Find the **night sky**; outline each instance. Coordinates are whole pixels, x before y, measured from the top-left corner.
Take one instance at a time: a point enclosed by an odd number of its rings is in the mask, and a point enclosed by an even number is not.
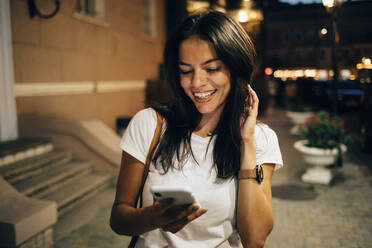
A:
[[[301,2],[304,4],[315,3],[320,3],[323,1],[319,0],[279,0],[282,2],[287,2],[291,4],[297,4]]]
[[[292,4],[296,4],[301,3],[305,4],[316,3],[322,3],[322,0],[279,0],[282,2],[286,2]],[[345,3],[348,0],[344,0]],[[351,0],[354,1],[358,1],[356,0]]]

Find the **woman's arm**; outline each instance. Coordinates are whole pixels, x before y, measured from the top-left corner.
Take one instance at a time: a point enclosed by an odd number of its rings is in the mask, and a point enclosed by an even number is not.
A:
[[[111,228],[118,234],[134,236],[153,230],[157,228],[161,228],[165,231],[176,232],[183,228],[188,223],[201,215],[205,210],[201,208],[196,208],[195,204],[192,204],[176,211],[172,211],[172,206],[170,201],[166,202],[154,202],[154,204],[150,206],[142,208],[136,208],[136,199],[140,189],[142,181],[142,177],[144,172],[144,164],[124,151],[122,157],[121,166],[118,178],[115,200],[111,213],[110,224]]]
[[[148,211],[143,208],[136,208],[136,200],[141,186],[143,173],[144,173],[144,164],[139,161],[124,151],[122,154],[121,166],[117,182],[115,201],[111,212],[110,225],[111,227],[116,233],[126,235],[136,235],[155,229],[155,226],[151,223]]]
[[[260,185],[255,179],[245,179],[239,180],[239,184],[237,210],[237,228],[244,247],[254,248],[259,247],[263,247],[266,239],[273,227],[274,220],[272,208],[271,193],[271,179],[275,165],[269,164],[262,165],[264,172],[264,180]]]
[[[272,230],[274,221],[271,200],[271,180],[274,169],[274,164],[262,164],[264,175],[263,182],[259,183],[253,179],[240,179],[238,185],[237,218],[237,228],[244,247],[254,248],[263,246],[267,237]],[[249,87],[249,103],[246,109],[248,113],[248,117],[244,120],[241,131],[241,135],[243,141],[241,153],[241,170],[248,169],[254,169],[257,163],[256,156],[256,144],[254,138],[254,134],[258,109],[259,100],[255,92]]]

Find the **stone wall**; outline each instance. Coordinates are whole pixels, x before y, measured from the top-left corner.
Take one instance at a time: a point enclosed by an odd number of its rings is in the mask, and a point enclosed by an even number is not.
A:
[[[53,240],[53,229],[51,228],[49,228],[37,234],[19,246],[19,248],[53,248],[54,243]]]

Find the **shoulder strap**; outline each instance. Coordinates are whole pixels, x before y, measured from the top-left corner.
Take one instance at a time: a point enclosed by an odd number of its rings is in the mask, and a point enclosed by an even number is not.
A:
[[[161,115],[157,112],[156,111],[157,119],[157,125],[154,134],[146,159],[145,165],[141,186],[139,192],[137,196],[136,202],[137,204],[139,198],[140,202],[139,207],[142,207],[142,194],[144,185],[148,175],[149,169],[151,163],[151,159],[156,146],[158,143],[161,134],[163,119]],[[138,238],[138,236],[133,236],[128,247],[129,248],[134,248],[137,242]]]
[[[156,111],[157,119],[157,124],[152,141],[150,145],[146,159],[144,171],[142,179],[142,182],[139,193],[137,197],[137,201],[135,202],[138,202],[138,198],[140,198],[140,207],[142,207],[142,197],[141,197],[143,190],[144,185],[148,175],[149,169],[151,163],[151,159],[153,155],[156,145],[158,144],[162,129],[163,117],[157,112]]]

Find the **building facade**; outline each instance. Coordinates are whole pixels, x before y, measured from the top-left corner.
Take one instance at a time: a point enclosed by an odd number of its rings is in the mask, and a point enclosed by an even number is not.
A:
[[[67,0],[61,1],[60,8],[56,15],[48,19],[41,18],[37,16],[30,18],[27,0],[11,0],[10,7],[15,83],[16,110],[18,115],[31,115],[67,119],[99,119],[114,129],[116,118],[122,116],[131,116],[143,107],[145,103],[145,89],[147,80],[158,78],[158,67],[162,60],[162,52],[165,38],[164,7],[164,0],[107,1],[103,0],[95,1]],[[51,13],[56,8],[53,1],[35,1],[39,12],[46,14]]]
[[[265,59],[267,66],[277,69],[307,69],[326,70],[328,79],[330,76],[328,72],[332,67],[332,62],[331,49],[332,45],[331,30],[331,19],[330,15],[322,4],[296,5],[280,4],[267,9],[265,17],[266,37],[266,57]],[[340,77],[357,77],[356,65],[361,62],[363,57],[372,58],[372,22],[372,1],[347,1],[339,8],[337,20],[338,33],[337,62],[341,73]]]

